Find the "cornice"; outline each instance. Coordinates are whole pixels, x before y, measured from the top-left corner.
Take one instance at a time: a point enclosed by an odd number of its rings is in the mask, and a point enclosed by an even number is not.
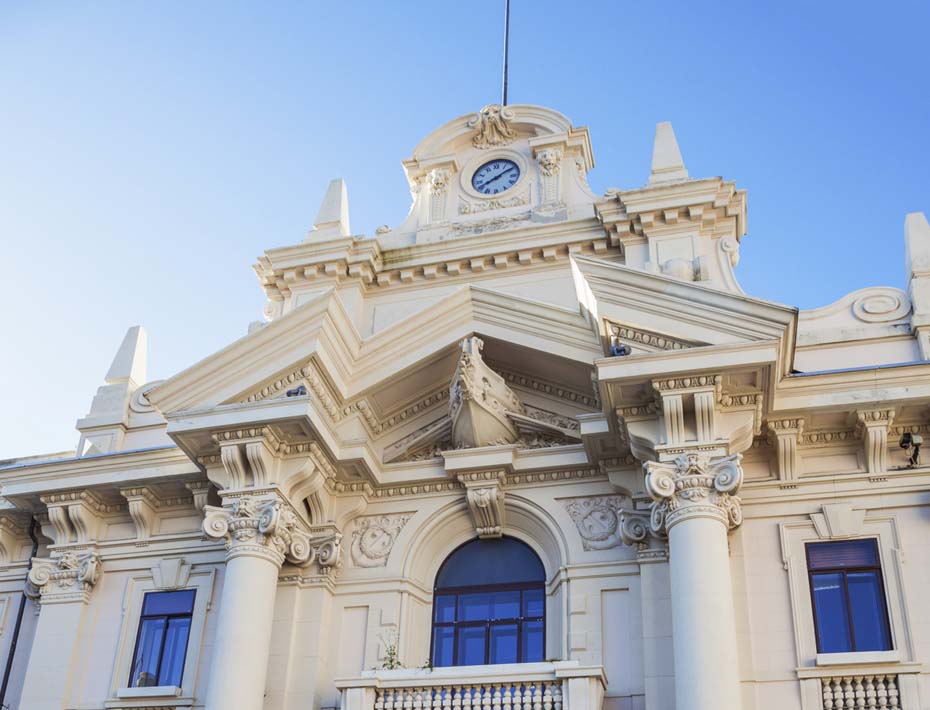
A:
[[[521,269],[529,267],[548,267],[574,254],[619,255],[619,249],[611,246],[596,221],[592,217],[549,224],[532,223],[521,228],[459,237],[452,239],[385,250],[375,239],[344,239],[317,245],[313,243],[270,250],[254,267],[267,296],[274,301],[284,300],[294,291],[317,285],[329,286],[348,281],[358,282],[367,291],[379,292],[440,281],[462,281],[503,269]]]
[[[917,362],[888,366],[796,374],[786,377],[779,383],[773,406],[774,411],[799,411],[823,409],[856,409],[864,407],[882,407],[897,402],[917,402],[930,400],[930,362]]]
[[[163,479],[181,479],[201,476],[200,470],[181,449],[174,445],[155,449],[119,452],[114,454],[42,462],[4,469],[0,495],[8,499],[27,498],[62,491],[90,488],[98,486],[129,485]]]

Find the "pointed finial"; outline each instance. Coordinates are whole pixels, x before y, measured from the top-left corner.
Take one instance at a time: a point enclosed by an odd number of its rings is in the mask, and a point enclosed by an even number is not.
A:
[[[907,277],[909,281],[917,277],[930,275],[930,225],[923,212],[914,212],[907,215],[905,221],[905,241]]]
[[[689,179],[671,122],[662,122],[657,124],[655,135],[652,162],[652,169],[648,184],[652,185]]]
[[[331,180],[314,222],[314,229],[308,234],[307,241],[334,238],[347,237],[351,235],[349,221],[348,202],[346,184],[342,178]]]
[[[141,326],[133,326],[127,330],[126,334],[106,376],[106,384],[122,384],[126,383],[136,387],[146,382],[147,358],[147,333]]]

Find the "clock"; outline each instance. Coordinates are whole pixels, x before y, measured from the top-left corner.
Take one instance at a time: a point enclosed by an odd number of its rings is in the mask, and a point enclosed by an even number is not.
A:
[[[478,192],[485,195],[494,195],[505,191],[512,187],[518,180],[520,176],[520,170],[517,164],[511,160],[501,158],[489,161],[477,169],[472,178],[472,187]]]

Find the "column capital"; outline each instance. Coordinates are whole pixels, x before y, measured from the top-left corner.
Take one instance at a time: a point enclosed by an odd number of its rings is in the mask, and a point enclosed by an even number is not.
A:
[[[646,489],[654,502],[650,518],[651,529],[656,532],[666,532],[677,523],[689,518],[706,517],[716,519],[730,529],[734,528],[742,522],[740,499],[735,495],[742,483],[741,453],[713,460],[706,454],[699,452],[691,452],[680,455],[672,462],[648,462],[644,464]]]
[[[51,558],[34,558],[26,580],[25,594],[43,604],[77,602],[87,603],[91,593],[101,574],[100,558],[96,550],[66,550]]]
[[[341,534],[337,531],[327,531],[318,535],[312,535],[284,498],[274,494],[264,494],[242,495],[230,499],[221,507],[206,505],[203,529],[206,536],[212,539],[225,539],[227,549],[227,560],[242,556],[252,556],[268,560],[278,567],[282,566],[285,560],[295,565],[305,567],[317,562],[324,571],[339,565]]]
[[[668,542],[664,530],[653,530],[650,521],[651,516],[649,510],[638,510],[622,509],[620,520],[620,533],[622,542],[626,545],[634,548],[637,553],[637,560],[642,563],[666,561],[668,557]]]

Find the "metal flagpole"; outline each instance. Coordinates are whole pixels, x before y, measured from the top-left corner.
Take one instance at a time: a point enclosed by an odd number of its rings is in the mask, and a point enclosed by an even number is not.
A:
[[[508,77],[508,60],[509,38],[509,28],[510,0],[505,0],[504,42],[503,65],[502,98],[501,106],[507,106]]]

